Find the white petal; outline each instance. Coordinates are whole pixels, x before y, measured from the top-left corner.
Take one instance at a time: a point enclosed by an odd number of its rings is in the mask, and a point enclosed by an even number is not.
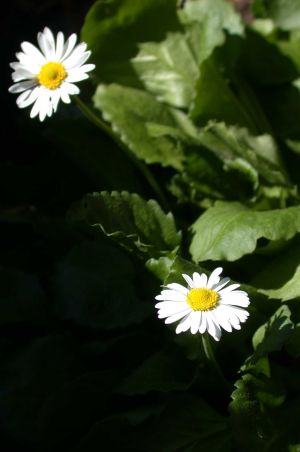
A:
[[[77,36],[74,32],[67,40],[64,46],[62,54],[60,61],[62,62],[64,59],[68,57],[74,48],[75,45],[77,40]]]
[[[239,285],[241,284],[233,284],[229,286],[228,286],[221,290],[219,292],[220,295],[231,292],[241,286]]]
[[[81,54],[73,54],[69,56],[69,58],[64,61],[64,65],[68,71],[72,69],[73,68],[79,68],[87,61],[91,54],[91,51],[88,51]]]
[[[89,75],[83,72],[79,69],[72,69],[68,74],[67,79],[66,77],[66,82],[78,82],[89,78]]]
[[[186,316],[178,325],[176,329],[176,334],[181,334],[179,333],[184,332],[186,331],[190,328],[193,312],[192,312]]]
[[[51,92],[51,96],[53,112],[56,112],[57,110],[58,104],[60,100],[60,90],[59,88],[55,90],[54,90]]]
[[[206,321],[207,316],[206,312],[202,312],[201,321],[199,327],[199,331],[202,335],[206,330],[207,326],[207,319]]]
[[[195,288],[195,287],[193,280],[190,278],[191,277],[185,274],[182,274],[182,276],[185,280],[189,286],[191,288]]]
[[[26,55],[37,64],[42,65],[45,63],[45,59],[43,55],[39,50],[37,50],[39,49],[30,43],[25,41],[25,42],[22,43],[21,46],[22,49],[25,54]]]
[[[226,278],[222,278],[219,282],[220,283],[215,284],[212,288],[217,291],[219,291],[220,290],[230,282],[230,278],[228,277],[224,277]]]
[[[55,59],[58,61],[60,61],[61,58],[63,53],[64,47],[64,36],[62,32],[60,30],[57,35],[56,44]]]
[[[201,282],[202,280],[200,274],[196,272],[193,273],[193,278],[194,286],[197,287],[201,287]]]
[[[22,108],[22,104],[27,100],[30,95],[32,91],[31,89],[24,91],[17,97],[16,102],[19,108]]]
[[[231,318],[232,315],[235,315],[239,320],[242,323],[246,321],[249,315],[249,312],[242,308],[234,306],[230,306],[230,305],[225,306],[220,305],[219,308],[226,309],[227,314],[224,315],[228,315],[228,318]]]
[[[207,313],[207,322],[208,328],[207,330],[210,335],[218,342],[221,336],[221,330],[219,326],[215,324],[210,313]]]
[[[165,324],[170,324],[175,322],[181,319],[186,316],[186,315],[190,313],[190,309],[185,309],[187,310],[182,311],[179,313],[177,313],[167,318],[166,317]]]
[[[96,65],[95,67],[95,64],[84,64],[86,65],[82,65],[80,68],[81,71],[85,72],[89,72],[95,69]]]
[[[67,70],[70,69],[75,66],[79,66],[78,61],[80,61],[85,54],[88,53],[88,54],[85,60],[86,61],[90,55],[90,51],[86,52],[85,51],[87,46],[86,43],[81,42],[83,43],[78,44],[76,47],[66,59],[65,55],[62,60]]]
[[[39,87],[36,87],[32,90],[26,91],[25,93],[29,92],[29,95],[25,96],[27,97],[21,98],[21,97],[23,93],[18,97],[17,102],[19,108],[25,108],[35,102],[39,95],[39,91],[40,91]]]
[[[37,83],[33,80],[29,80],[27,81],[23,81],[19,83],[17,83],[13,85],[9,88],[9,92],[14,93],[19,93],[28,89],[33,88],[36,84]]]
[[[196,334],[198,332],[201,320],[201,311],[194,311],[191,320],[191,327],[190,329],[192,334]]]
[[[54,58],[55,60],[55,44],[53,35],[49,28],[45,27],[43,32],[38,33],[38,37],[37,37],[40,48],[48,61],[53,61]]]
[[[22,52],[20,52],[16,54],[16,55],[20,62],[25,68],[29,70],[34,74],[38,74],[40,70],[41,66],[39,63],[38,63],[32,58]]]
[[[207,284],[207,288],[210,288],[215,285],[219,283],[220,279],[219,275],[222,273],[223,269],[224,268],[218,267],[212,272],[208,280]]]
[[[229,316],[225,316],[224,313],[217,308],[210,312],[213,318],[215,324],[219,325],[225,330],[228,332],[232,332],[232,326],[227,317]]]
[[[185,309],[190,307],[184,302],[163,301],[162,301],[154,305],[158,309],[173,309],[174,312],[178,311],[181,309]]]
[[[80,93],[80,89],[75,85],[64,81],[62,89],[66,91],[69,95],[76,95]]]
[[[35,75],[30,71],[26,69],[18,69],[18,70],[12,73],[12,78],[14,82],[18,82],[22,80],[31,79],[35,79]]]
[[[176,283],[172,283],[165,286],[168,288],[176,291],[186,296],[189,292],[189,290],[185,287],[180,284]]]
[[[30,116],[32,118],[38,115],[41,119],[44,115],[46,116],[48,109],[50,98],[49,90],[44,89],[40,88],[39,96],[38,97],[31,111]]]
[[[69,104],[71,101],[69,96],[68,93],[67,93],[62,89],[61,88],[60,95],[61,93],[61,98],[64,103]]]
[[[244,307],[248,307],[250,303],[250,301],[247,296],[236,294],[233,292],[225,295],[222,295],[220,299],[220,304],[227,305],[237,306]]]
[[[162,290],[161,294],[155,297],[156,300],[175,301],[184,301],[186,300],[186,296],[176,291],[167,289],[168,290]]]
[[[207,285],[207,281],[208,279],[206,274],[204,273],[202,273],[200,277],[201,277],[200,284],[198,287],[202,288],[203,287],[205,288]]]

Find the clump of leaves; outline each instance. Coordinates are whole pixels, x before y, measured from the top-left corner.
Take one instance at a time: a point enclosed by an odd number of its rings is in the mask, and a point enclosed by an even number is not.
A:
[[[253,0],[252,9],[253,20],[246,25],[230,3],[224,0],[108,0],[98,0],[88,12],[82,30],[82,39],[89,44],[96,70],[90,85],[84,94],[85,108],[103,131],[94,130],[82,119],[62,119],[48,125],[44,138],[62,148],[67,156],[61,180],[71,180],[60,212],[53,213],[53,198],[33,215],[7,210],[3,215],[3,223],[15,226],[18,247],[5,251],[3,257],[9,268],[2,273],[0,319],[3,326],[0,404],[3,435],[8,444],[25,445],[28,450],[93,451],[97,450],[164,451],[298,450],[300,442],[298,423],[299,416],[300,292],[299,276],[300,204],[299,200],[300,98],[300,5],[298,0]],[[229,385],[223,386],[204,354],[199,337],[188,334],[177,335],[157,321],[153,302],[161,284],[182,281],[182,273],[209,272],[219,265],[250,294],[250,318],[240,331],[224,335],[214,351]],[[56,157],[51,155],[52,169],[56,169]],[[20,336],[13,339],[17,327]]]

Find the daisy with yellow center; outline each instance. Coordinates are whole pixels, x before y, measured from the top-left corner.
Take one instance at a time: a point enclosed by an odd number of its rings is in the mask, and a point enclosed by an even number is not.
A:
[[[192,334],[200,333],[203,334],[207,331],[216,341],[219,341],[221,334],[221,328],[229,332],[234,328],[238,330],[241,328],[240,324],[246,321],[249,315],[248,311],[244,308],[248,307],[250,302],[247,293],[241,290],[236,290],[240,284],[234,284],[228,285],[231,279],[227,278],[220,279],[223,268],[216,268],[211,274],[209,278],[204,273],[200,274],[195,272],[192,277],[185,274],[182,275],[186,282],[188,287],[175,283],[168,284],[161,294],[155,297],[159,302],[154,306],[158,309],[158,318],[165,318],[165,323],[168,324],[179,321],[176,330],[176,334],[190,330]]]
[[[79,94],[80,90],[74,83],[88,78],[88,73],[96,67],[92,64],[84,64],[90,56],[91,52],[86,50],[88,46],[82,42],[76,46],[77,36],[73,33],[66,41],[62,32],[58,33],[56,39],[50,29],[46,27],[43,32],[38,33],[37,37],[39,48],[26,41],[21,44],[22,51],[16,54],[18,61],[10,64],[13,70],[12,77],[14,83],[8,90],[13,93],[21,93],[17,99],[17,104],[19,108],[24,108],[33,104],[30,115],[32,118],[38,116],[41,121],[56,112],[59,101],[61,100],[65,103],[70,103],[70,95]]]

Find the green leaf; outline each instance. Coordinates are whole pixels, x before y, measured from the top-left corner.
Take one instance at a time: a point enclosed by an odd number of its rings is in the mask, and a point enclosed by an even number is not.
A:
[[[100,84],[96,91],[94,98],[95,107],[102,111],[104,118],[112,124],[113,130],[117,133],[128,148],[134,153],[136,157],[148,163],[158,163],[178,169],[182,168],[183,155],[182,144],[172,130],[177,128],[177,124],[170,111],[167,107],[157,101],[154,96],[141,90],[114,85],[105,86]],[[156,131],[162,126],[166,126],[162,135],[162,130]]]
[[[232,394],[232,401],[230,404],[230,413],[237,450],[241,450],[248,452],[255,450],[264,451],[270,450],[269,446],[275,447],[276,439],[276,434],[267,414],[262,408],[263,402],[267,402],[267,405],[275,406],[283,401],[282,395],[278,392],[278,388],[273,386],[271,380],[264,377],[260,378],[247,374],[235,383],[236,388]]]
[[[242,126],[248,126],[252,127],[252,122],[247,113],[238,99],[232,88],[232,83],[229,78],[224,72],[224,68],[219,64],[214,54],[204,61],[201,66],[200,75],[197,82],[195,90],[196,94],[190,109],[190,117],[199,125],[204,125],[211,120],[224,121],[228,124],[238,124]]]
[[[165,214],[157,202],[154,200],[145,201],[139,195],[126,192],[102,192],[86,195],[82,200],[75,204],[69,214],[70,219],[74,221],[82,221],[90,225],[101,229],[107,236],[112,238],[130,250],[148,254],[151,258],[174,250],[180,245],[181,237],[181,233],[177,231],[172,213]]]
[[[204,402],[196,396],[187,394],[181,396],[179,395],[173,398],[159,417],[150,424],[147,430],[149,440],[145,446],[145,451],[159,450],[169,452],[182,449],[196,452],[198,450],[205,452],[213,450],[220,452],[230,452],[232,446],[231,439],[231,434],[226,418],[220,415]]]
[[[38,279],[35,275],[12,269],[8,269],[0,268],[0,325],[13,324],[21,322],[39,322],[43,323],[46,319],[48,311],[46,301],[46,297]]]
[[[277,289],[260,289],[261,293],[263,293],[271,298],[280,299],[283,301],[291,300],[300,297],[300,263],[296,269],[291,279],[286,282],[283,286]]]
[[[262,180],[270,184],[288,185],[288,181],[281,165],[278,148],[272,136],[266,134],[257,136],[252,135],[244,128],[233,126],[227,126],[223,123],[217,123],[212,121],[207,127],[199,130],[196,140],[201,144],[209,149],[226,164],[231,164],[244,161],[245,165],[249,164],[253,171],[257,172],[260,176]]]
[[[286,346],[288,353],[294,357],[299,358],[300,354],[300,323],[298,323],[293,330],[290,337],[287,342]]]
[[[266,36],[256,29],[254,21],[254,27],[247,30],[246,38],[240,60],[239,61],[239,66],[243,73],[246,79],[259,85],[278,85],[290,82],[297,77],[297,68],[292,60],[282,52],[276,41]]]
[[[147,359],[122,381],[117,389],[118,393],[129,395],[145,394],[151,391],[166,392],[177,390],[186,390],[192,383],[195,377],[195,366],[188,361],[176,351],[167,350],[156,353]]]
[[[253,345],[255,350],[253,355],[251,358],[251,362],[257,362],[261,358],[272,352],[280,350],[282,347],[288,340],[291,336],[293,331],[294,325],[290,318],[291,314],[290,309],[285,305],[281,305],[278,309],[270,319],[270,320],[259,328],[255,333],[253,337]]]
[[[257,273],[250,283],[256,287],[260,287],[259,291],[274,299],[278,299],[285,301],[300,297],[299,272],[299,264],[300,242],[299,237],[295,237],[286,249],[284,249],[266,264],[261,271]]]
[[[105,240],[88,241],[74,247],[69,252],[57,266],[54,278],[54,291],[56,299],[56,311],[63,318],[72,321],[76,324],[94,329],[104,329],[119,328],[138,323],[145,319],[149,314],[151,306],[137,299],[134,284],[136,273],[130,260],[124,253]]]
[[[167,30],[174,31],[180,28],[176,14],[176,0],[149,0],[141,2],[140,0],[98,0],[91,8],[86,17],[81,34],[82,40],[86,42],[92,53],[91,61],[96,63],[95,73],[98,81],[111,82],[134,85],[139,84],[129,61],[137,53],[137,42],[158,41],[163,39]]]
[[[288,240],[295,236],[300,230],[300,207],[298,206],[267,211],[254,211],[239,203],[228,203],[217,201],[214,206],[201,215],[196,222],[192,225],[193,237],[190,248],[191,255],[196,262],[207,260],[226,260],[233,261],[238,259],[247,254],[250,254],[255,251],[258,239],[263,238],[271,241],[284,240]]]
[[[262,0],[266,13],[274,22],[276,26],[282,29],[287,31],[299,28],[300,26],[300,0]]]
[[[239,36],[243,36],[244,28],[240,16],[234,10],[231,4],[223,0],[215,0],[213,3],[209,0],[186,1],[183,9],[179,11],[179,16],[180,20],[185,26],[187,30],[187,36],[198,64],[202,63],[212,52],[216,47],[221,45],[225,42],[226,36],[225,32],[231,35]]]
[[[136,57],[131,61],[140,78],[144,85],[150,92],[155,94],[158,100],[180,108],[188,108],[194,96],[194,86],[199,73],[198,65],[186,39],[183,34],[168,34],[166,41],[159,43],[147,43],[139,45],[140,50]]]
[[[68,159],[76,165],[93,183],[98,189],[139,191],[140,187],[140,181],[136,169],[131,161],[127,158],[119,147],[110,138],[99,131],[94,125],[90,123],[84,118],[68,120],[68,119],[53,119],[50,125],[46,126],[44,132],[54,145],[59,147],[59,152],[66,154]],[[118,178],[114,177],[116,172],[118,173]]]

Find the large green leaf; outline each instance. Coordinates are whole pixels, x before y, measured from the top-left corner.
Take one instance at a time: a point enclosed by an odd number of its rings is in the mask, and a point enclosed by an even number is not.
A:
[[[166,30],[176,30],[180,28],[176,14],[176,0],[98,0],[91,8],[86,17],[82,30],[81,36],[92,51],[92,59],[96,64],[95,73],[98,81],[117,82],[131,85],[138,83],[129,61],[137,52],[137,43],[164,39]]]
[[[111,122],[113,130],[118,134],[120,138],[137,157],[147,163],[159,163],[165,166],[171,166],[177,169],[182,168],[183,154],[181,142],[173,131],[177,127],[177,123],[168,108],[156,100],[154,96],[144,91],[115,85],[99,85],[94,96],[94,102],[96,107],[102,112],[105,119]]]
[[[105,240],[88,241],[74,247],[69,252],[57,266],[54,278],[54,292],[56,300],[56,310],[59,316],[76,324],[94,329],[105,329],[118,328],[141,322],[149,315],[151,306],[137,299],[134,283],[136,275],[132,262],[124,253]]]
[[[82,221],[92,226],[100,228],[107,236],[111,237],[129,249],[156,256],[172,251],[179,246],[181,238],[181,233],[177,231],[172,213],[165,214],[157,202],[154,200],[145,201],[139,195],[126,192],[102,192],[86,195],[82,200],[75,204],[69,215],[72,220],[78,221]]]
[[[194,86],[199,73],[198,65],[188,43],[186,37],[182,34],[172,34],[168,35],[166,40],[160,43],[147,43],[139,45],[140,50],[136,57],[131,60],[134,68],[137,72],[140,79],[148,90],[156,95],[158,100],[166,102],[172,106],[188,108],[194,96]]]
[[[257,248],[257,242],[261,237],[271,241],[288,240],[295,236],[300,230],[300,207],[298,206],[268,211],[254,211],[239,203],[228,203],[217,201],[214,207],[210,208],[203,214],[198,219],[192,226],[192,230],[194,235],[191,244],[190,249],[193,259],[197,262],[207,260],[226,260],[233,261],[238,259],[247,254],[251,254]]]

